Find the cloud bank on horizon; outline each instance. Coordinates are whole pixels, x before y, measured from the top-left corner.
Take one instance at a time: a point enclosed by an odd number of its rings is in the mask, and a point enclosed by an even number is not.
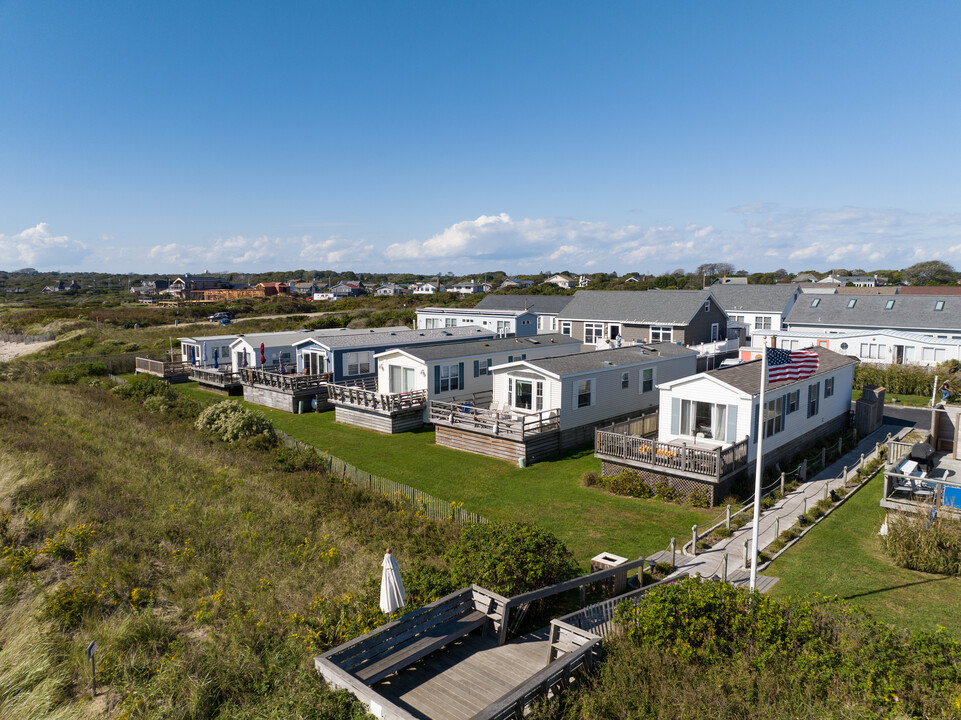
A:
[[[168,243],[146,247],[118,244],[113,237],[88,242],[53,233],[46,222],[12,235],[0,234],[0,268],[11,270],[28,265],[43,270],[98,270],[114,272],[173,273],[218,270],[251,272],[299,268],[428,273],[449,271],[461,274],[498,269],[520,273],[562,268],[577,271],[637,271],[657,274],[681,267],[689,270],[705,262],[726,262],[752,272],[784,268],[791,271],[813,268],[847,267],[895,269],[933,258],[961,265],[961,213],[925,213],[849,206],[831,209],[785,208],[768,202],[737,206],[712,224],[691,223],[661,226],[625,225],[565,218],[513,218],[505,212],[457,222],[428,238],[386,244],[373,239],[348,235],[237,236],[214,238],[204,243]]]

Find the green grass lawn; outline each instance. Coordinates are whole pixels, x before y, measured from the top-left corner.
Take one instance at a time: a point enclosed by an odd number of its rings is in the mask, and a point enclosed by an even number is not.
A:
[[[885,395],[885,404],[896,404],[914,407],[929,407],[931,398],[929,396],[909,395],[902,395],[887,393]],[[852,391],[852,402],[860,399],[862,392],[859,388]],[[937,397],[940,398],[940,392]]]
[[[600,473],[600,463],[589,448],[521,469],[508,462],[435,445],[433,430],[386,435],[334,422],[334,412],[297,415],[249,404],[266,415],[277,428],[363,470],[419,489],[444,500],[463,502],[465,508],[492,519],[530,520],[551,531],[564,541],[584,568],[595,554],[609,552],[631,558],[665,549],[674,535],[681,545],[690,535],[691,525],[705,523],[718,515],[718,511],[678,506],[657,501],[618,497],[580,484],[580,476],[589,469]],[[180,391],[205,403],[222,398],[201,390],[193,383],[174,386]]]
[[[961,638],[961,619],[956,610],[961,591],[961,578],[940,576],[908,570],[895,566],[884,554],[878,533],[886,511],[879,506],[883,478],[879,474],[846,503],[823,521],[769,567],[764,573],[781,579],[771,590],[771,595],[805,594],[816,591],[826,595],[837,595],[862,607],[879,620],[904,627],[934,631],[940,624]]]

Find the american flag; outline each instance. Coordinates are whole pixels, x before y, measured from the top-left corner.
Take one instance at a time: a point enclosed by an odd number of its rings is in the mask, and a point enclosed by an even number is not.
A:
[[[800,380],[809,377],[815,373],[819,366],[819,356],[814,350],[792,350],[794,351],[767,348],[768,382],[773,383],[788,380]]]

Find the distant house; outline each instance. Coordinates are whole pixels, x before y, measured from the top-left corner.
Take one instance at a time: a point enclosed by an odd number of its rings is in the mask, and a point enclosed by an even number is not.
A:
[[[232,289],[232,284],[225,279],[221,278],[206,276],[194,276],[190,274],[186,274],[177,278],[172,282],[166,292],[172,295],[185,299],[193,297],[201,298],[204,290]]]
[[[748,285],[748,278],[744,276],[725,276],[716,278],[712,283],[712,286],[723,285]]]
[[[723,284],[711,286],[711,291],[732,322],[744,323],[747,329],[746,343],[758,345],[768,345],[771,337],[777,335],[782,329],[784,320],[802,292],[799,287],[790,284],[772,285]]]
[[[131,286],[130,292],[143,295],[156,295],[166,290],[171,283],[165,279],[159,279],[157,280],[144,280],[139,285]]]
[[[255,289],[260,290],[265,297],[270,297],[280,295],[290,295],[290,287],[288,284],[279,282],[263,282],[255,285]]]
[[[500,336],[516,335],[525,336],[537,334],[537,317],[532,313],[521,310],[493,310],[473,308],[438,307],[417,308],[416,315],[416,324],[418,329],[430,329],[471,325],[491,330]]]
[[[908,364],[932,367],[950,360],[961,360],[961,337],[941,337],[897,330],[878,329],[874,330],[856,330],[839,333],[829,333],[813,331],[782,331],[777,338],[777,347],[790,350],[801,349],[817,346],[825,347],[837,353],[855,358],[862,362],[880,364]]]
[[[509,294],[507,295],[489,295],[484,298],[475,306],[474,310],[486,312],[491,311],[509,311],[533,313],[536,318],[536,333],[547,333],[558,332],[557,316],[568,305],[572,298],[568,295],[521,295]]]
[[[876,275],[872,276],[843,276],[830,274],[824,278],[816,281],[818,284],[833,285],[843,287],[850,284],[856,287],[874,287],[880,284]]]
[[[438,402],[431,403],[431,422],[436,426],[436,444],[513,461],[522,466],[557,454],[567,449],[591,443],[597,427],[656,411],[658,399],[657,383],[692,374],[695,370],[697,352],[669,344],[659,344],[572,354],[537,360],[525,359],[492,367],[493,391],[490,409],[453,408]]]
[[[727,316],[710,290],[690,291],[602,291],[578,290],[563,310],[558,313],[559,331],[592,345],[616,341],[620,338],[625,342],[670,342],[689,346],[726,340],[728,336]]]
[[[437,282],[425,282],[421,283],[415,283],[412,287],[412,295],[430,295],[438,292],[442,292],[446,289]]]
[[[792,283],[817,283],[819,279],[818,276],[812,273],[799,273],[792,278]]]
[[[56,284],[50,285],[43,287],[41,292],[49,294],[63,292],[65,289],[65,284],[63,280],[58,280]]]
[[[288,283],[291,294],[312,296],[315,290],[315,284],[310,281],[291,281]]]
[[[346,281],[337,284],[330,288],[330,293],[337,299],[362,296],[366,292],[362,283],[350,281]]]
[[[375,296],[391,296],[404,295],[409,293],[408,287],[393,283],[385,283],[377,288],[375,292]]]
[[[636,276],[631,275],[633,276],[627,276],[629,277],[623,279],[622,282],[629,283],[638,283],[642,281]]]
[[[450,286],[449,291],[456,294],[465,295],[485,293],[490,292],[491,288],[490,283],[478,283],[474,281],[461,281]]]
[[[563,289],[570,289],[575,288],[578,284],[578,280],[569,276],[561,274],[555,274],[545,280],[542,284],[553,284]]]
[[[509,289],[513,288],[524,289],[530,287],[534,284],[533,281],[529,280],[514,278],[507,278],[500,284],[499,289]]]
[[[961,295],[852,295],[842,294],[809,296],[806,292],[797,300],[783,322],[788,331],[800,330],[831,334],[855,330],[896,330],[946,338],[961,338]]]
[[[756,458],[758,408],[762,367],[759,360],[660,383],[657,439],[637,438],[618,426],[598,431],[595,455],[602,461],[602,473],[607,477],[631,468],[650,486],[666,479],[682,495],[696,493],[713,504],[727,496],[737,475],[751,474]],[[767,384],[765,392],[763,462],[766,467],[782,461],[846,427],[851,405],[853,375],[857,360],[818,347],[819,367],[814,375],[804,380]]]

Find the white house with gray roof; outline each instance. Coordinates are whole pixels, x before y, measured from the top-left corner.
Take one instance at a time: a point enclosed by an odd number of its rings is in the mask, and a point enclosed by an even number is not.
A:
[[[961,296],[957,295],[809,295],[805,292],[797,300],[785,319],[784,325],[787,330],[813,331],[828,334],[860,330],[895,330],[944,338],[961,338]]]
[[[696,493],[713,504],[727,495],[736,475],[750,473],[756,459],[757,425],[762,363],[758,360],[660,383],[657,439],[646,439],[626,434],[619,427],[598,432],[595,454],[602,460],[602,471],[606,477],[629,469],[636,470],[650,486],[666,478],[677,491],[685,495]],[[764,437],[764,465],[769,465],[798,453],[823,437],[837,433],[846,426],[851,404],[853,376],[858,360],[817,346],[819,369],[808,379],[791,382],[768,383],[765,388]]]
[[[776,335],[783,329],[783,321],[801,293],[800,287],[790,285],[753,285],[719,284],[711,287],[711,291],[726,313],[730,321],[744,324],[748,330],[745,344],[769,345],[771,337]]]
[[[501,295],[488,295],[475,306],[475,311],[520,311],[532,313],[536,318],[537,333],[553,333],[559,331],[557,320],[558,314],[571,302],[572,296],[564,295],[538,295],[505,294]]]
[[[776,339],[777,347],[790,350],[821,346],[843,355],[857,358],[860,362],[880,364],[909,364],[933,367],[950,360],[961,360],[961,338],[947,338],[895,330],[858,330],[840,333],[828,333],[812,331],[784,331]]]
[[[669,343],[656,343],[538,359],[517,360],[493,367],[492,401],[489,409],[466,408],[452,403],[431,402],[430,418],[435,427],[437,444],[527,464],[556,454],[568,448],[591,443],[595,427],[653,412],[658,402],[657,383],[695,373],[697,356],[695,351]]]
[[[537,317],[533,313],[523,310],[496,310],[472,308],[442,307],[417,308],[416,315],[416,324],[418,329],[449,328],[470,325],[489,329],[501,336],[529,336],[537,333]]]
[[[335,407],[337,421],[357,425],[382,432],[395,433],[421,427],[428,419],[428,403],[434,400],[485,408],[489,406],[492,392],[492,366],[528,359],[538,359],[579,352],[582,344],[568,336],[556,334],[525,337],[498,338],[475,341],[389,349],[374,356],[377,369],[376,390],[333,385],[330,389],[330,398]]]

